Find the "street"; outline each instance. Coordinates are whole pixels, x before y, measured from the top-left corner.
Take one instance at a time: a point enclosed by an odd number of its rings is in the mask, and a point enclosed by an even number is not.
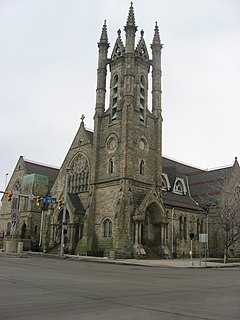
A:
[[[211,268],[207,269],[175,268],[163,268],[99,263],[40,257],[4,257],[0,256],[0,319],[37,320],[41,319],[48,320],[101,319],[108,320],[112,319],[119,320],[130,319],[145,320],[206,319],[227,320],[240,318],[240,268]]]

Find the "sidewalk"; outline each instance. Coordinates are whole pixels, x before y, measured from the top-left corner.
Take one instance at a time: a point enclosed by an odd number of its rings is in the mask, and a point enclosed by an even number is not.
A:
[[[77,256],[65,255],[66,258],[83,261],[87,261],[107,263],[117,264],[130,265],[144,266],[148,267],[165,268],[213,268],[240,267],[240,262],[234,263],[227,263],[227,264],[216,262],[206,262],[203,258],[200,263],[200,259],[193,259],[192,261],[189,259],[162,259],[156,260],[134,259],[119,259],[113,260],[108,258],[104,258],[84,256]]]
[[[19,257],[38,256],[59,259],[68,259],[78,261],[92,262],[105,263],[115,264],[130,265],[150,267],[163,268],[221,268],[236,267],[240,267],[240,262],[232,263],[227,263],[227,264],[216,262],[209,261],[206,262],[205,259],[200,259],[202,260],[196,258],[191,261],[190,259],[162,259],[156,260],[134,259],[110,259],[106,257],[101,258],[101,257],[84,256],[72,255],[68,255],[60,256],[58,255],[33,252],[29,251],[29,252],[16,253],[12,253],[0,252],[0,258],[3,257]]]

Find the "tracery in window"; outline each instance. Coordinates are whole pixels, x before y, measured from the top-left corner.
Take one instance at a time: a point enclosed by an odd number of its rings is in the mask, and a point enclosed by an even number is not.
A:
[[[187,192],[186,187],[184,183],[184,180],[180,178],[177,178],[175,182],[173,190],[175,193],[182,194],[186,194]]]
[[[89,189],[89,178],[90,174],[89,169],[89,164],[87,159],[83,154],[79,154],[73,161],[73,162],[70,167],[71,169],[69,172],[69,179],[68,177],[69,184],[68,182],[69,187],[68,188],[70,193],[74,193],[86,191]]]
[[[112,134],[108,137],[108,138],[106,142],[106,148],[109,153],[110,151],[110,153],[115,151],[117,147],[117,139],[116,135]]]
[[[108,218],[104,220],[103,223],[103,236],[106,237],[112,237],[112,221]]]

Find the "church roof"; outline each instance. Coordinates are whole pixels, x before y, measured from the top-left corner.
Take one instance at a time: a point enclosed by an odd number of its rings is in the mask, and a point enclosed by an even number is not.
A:
[[[69,197],[75,209],[75,211],[77,214],[81,214],[83,215],[85,214],[85,210],[81,201],[77,194],[69,193],[71,194],[68,194]]]
[[[189,197],[191,201],[191,197],[197,203],[203,207],[211,206],[216,204],[217,200],[230,169],[233,167],[231,166],[225,167],[218,169],[209,170],[205,170],[182,163],[178,162],[178,161],[163,157],[163,173],[167,174],[171,187],[173,187],[176,178],[182,178],[188,184],[189,188],[187,196],[182,195],[178,195],[183,198],[181,199]],[[165,202],[168,198],[168,204],[172,203],[176,200],[180,204],[182,200],[176,197],[177,195],[170,192],[167,192],[165,196]],[[187,202],[190,204],[189,200],[187,200],[182,202]]]
[[[178,207],[191,210],[197,211],[201,211],[203,210],[190,196],[186,195],[181,195],[166,191],[162,193],[164,205],[174,207]]]
[[[86,132],[89,139],[92,144],[93,141],[93,132],[89,130],[86,129]]]
[[[212,170],[199,173],[200,174],[193,175],[189,177],[189,182],[191,193],[191,195],[199,204],[207,206],[214,205],[217,203],[217,199],[225,182],[227,176],[231,167],[226,167],[220,169]]]

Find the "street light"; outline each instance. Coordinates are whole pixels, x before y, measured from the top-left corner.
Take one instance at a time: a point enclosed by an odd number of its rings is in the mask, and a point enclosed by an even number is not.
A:
[[[62,222],[61,237],[60,251],[60,255],[63,256],[64,254],[64,230],[66,223],[66,214],[67,196],[68,178],[68,172],[70,169],[71,168],[66,168],[65,178],[64,195],[63,212]]]
[[[5,188],[6,190],[7,184],[8,174],[10,173],[6,173],[5,176]]]
[[[190,239],[190,265],[191,267],[194,266],[193,259],[193,254],[192,250],[193,250],[192,242],[194,237],[194,233],[190,233],[189,235]]]

